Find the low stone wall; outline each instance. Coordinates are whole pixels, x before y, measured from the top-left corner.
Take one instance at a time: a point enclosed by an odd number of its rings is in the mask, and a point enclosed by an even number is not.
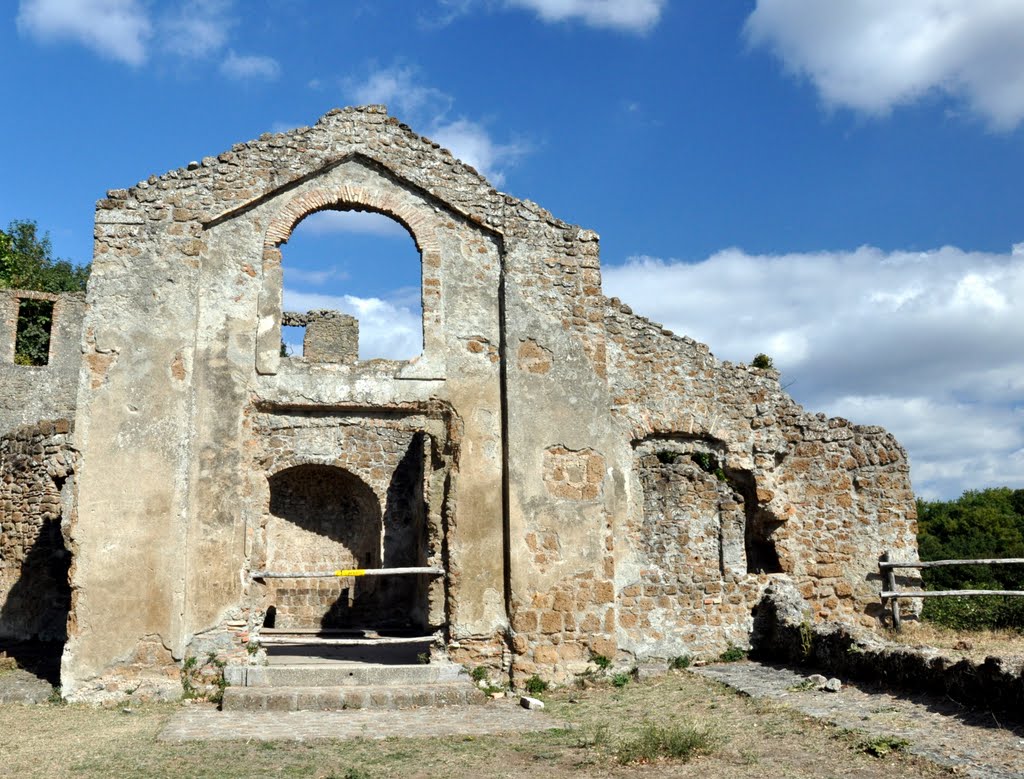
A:
[[[812,624],[809,618],[809,607],[793,587],[784,583],[774,583],[765,593],[755,615],[751,654],[758,659],[797,664],[847,677],[915,691],[944,695],[965,706],[1008,713],[1019,719],[1024,711],[1024,665],[990,656],[980,663],[972,660],[952,658],[935,649],[892,644],[867,631],[834,622]]]

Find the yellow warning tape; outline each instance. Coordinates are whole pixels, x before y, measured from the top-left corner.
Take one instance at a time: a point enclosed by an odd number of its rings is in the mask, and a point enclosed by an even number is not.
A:
[[[361,576],[365,575],[365,569],[346,569],[342,570],[336,570],[333,574],[337,577],[348,577]]]

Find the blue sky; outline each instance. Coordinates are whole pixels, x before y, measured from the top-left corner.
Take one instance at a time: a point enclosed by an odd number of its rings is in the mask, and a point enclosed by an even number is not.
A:
[[[500,190],[539,202],[558,216],[601,233],[605,290],[667,326],[705,341],[723,359],[747,361],[760,350],[772,354],[791,393],[807,407],[890,428],[909,450],[918,494],[941,498],[986,485],[1024,486],[1024,1],[1007,0],[440,0],[319,3],[311,0],[11,0],[0,23],[0,72],[6,73],[0,222],[30,217],[50,232],[57,254],[83,262],[91,253],[93,204],[108,188],[123,187],[265,133],[312,123],[331,107],[375,101],[482,170]],[[360,316],[366,345],[385,355],[415,350],[417,270],[412,242],[389,223],[334,215],[303,224],[285,251],[289,307],[342,307]]]

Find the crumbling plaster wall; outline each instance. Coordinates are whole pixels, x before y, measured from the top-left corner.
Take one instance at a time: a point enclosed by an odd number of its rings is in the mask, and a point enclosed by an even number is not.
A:
[[[87,372],[81,387],[83,463],[76,534],[83,547],[73,585],[78,595],[78,630],[68,639],[63,668],[70,696],[89,697],[121,677],[121,669],[147,644],[169,663],[184,655],[197,636],[244,617],[240,607],[248,528],[256,526],[265,509],[257,501],[259,475],[250,472],[247,448],[254,446],[248,420],[256,405],[278,409],[341,408],[353,413],[405,406],[443,405],[461,428],[461,456],[454,475],[449,620],[450,635],[499,643],[505,626],[502,525],[499,286],[501,239],[474,202],[502,204],[500,198],[472,171],[375,108],[330,113],[317,126],[266,138],[126,190],[114,191],[97,207],[97,238],[90,300],[95,305],[85,324]],[[376,361],[346,365],[282,359],[266,336],[280,326],[280,246],[294,223],[310,211],[335,205],[375,210],[398,217],[410,229],[424,257],[425,351],[421,359],[403,363]],[[102,522],[112,510],[122,518],[114,545]],[[119,581],[131,571],[144,571],[138,586],[124,593]],[[439,281],[427,287],[428,271]]]
[[[882,428],[853,425],[846,420],[807,413],[780,389],[777,372],[718,362],[703,344],[675,336],[612,298],[608,304],[606,321],[614,416],[638,463],[629,479],[630,509],[617,526],[617,587],[621,648],[639,656],[718,653],[731,641],[745,643],[760,594],[774,574],[790,577],[811,606],[811,620],[837,619],[874,627],[880,614],[877,559],[887,550],[904,559],[916,558],[916,515],[905,450]],[[711,549],[702,549],[708,522],[725,534],[740,509],[749,515],[767,516],[776,525],[772,536],[781,574],[750,573],[732,545],[733,557],[727,562]],[[677,521],[660,524],[652,490],[676,491]],[[695,464],[693,453],[712,453],[722,472],[713,476]],[[663,464],[656,461],[658,452],[676,453],[679,460]],[[652,555],[652,544],[663,548]],[[666,566],[666,553],[675,556]]]
[[[49,419],[73,419],[75,410],[79,373],[82,361],[81,341],[82,323],[85,311],[85,295],[81,293],[52,294],[32,291],[0,289],[0,436],[22,426]],[[54,303],[48,365],[40,366],[22,366],[14,363],[19,303],[22,299],[47,300]]]

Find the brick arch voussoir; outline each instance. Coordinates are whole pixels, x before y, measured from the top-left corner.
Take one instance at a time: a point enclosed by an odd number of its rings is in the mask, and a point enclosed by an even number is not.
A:
[[[307,216],[320,211],[332,209],[340,206],[375,211],[397,220],[409,231],[422,255],[438,253],[441,248],[432,223],[413,206],[389,194],[356,186],[347,185],[336,188],[328,189],[316,189],[296,196],[273,218],[267,230],[264,249],[275,249],[288,241],[296,225]]]

